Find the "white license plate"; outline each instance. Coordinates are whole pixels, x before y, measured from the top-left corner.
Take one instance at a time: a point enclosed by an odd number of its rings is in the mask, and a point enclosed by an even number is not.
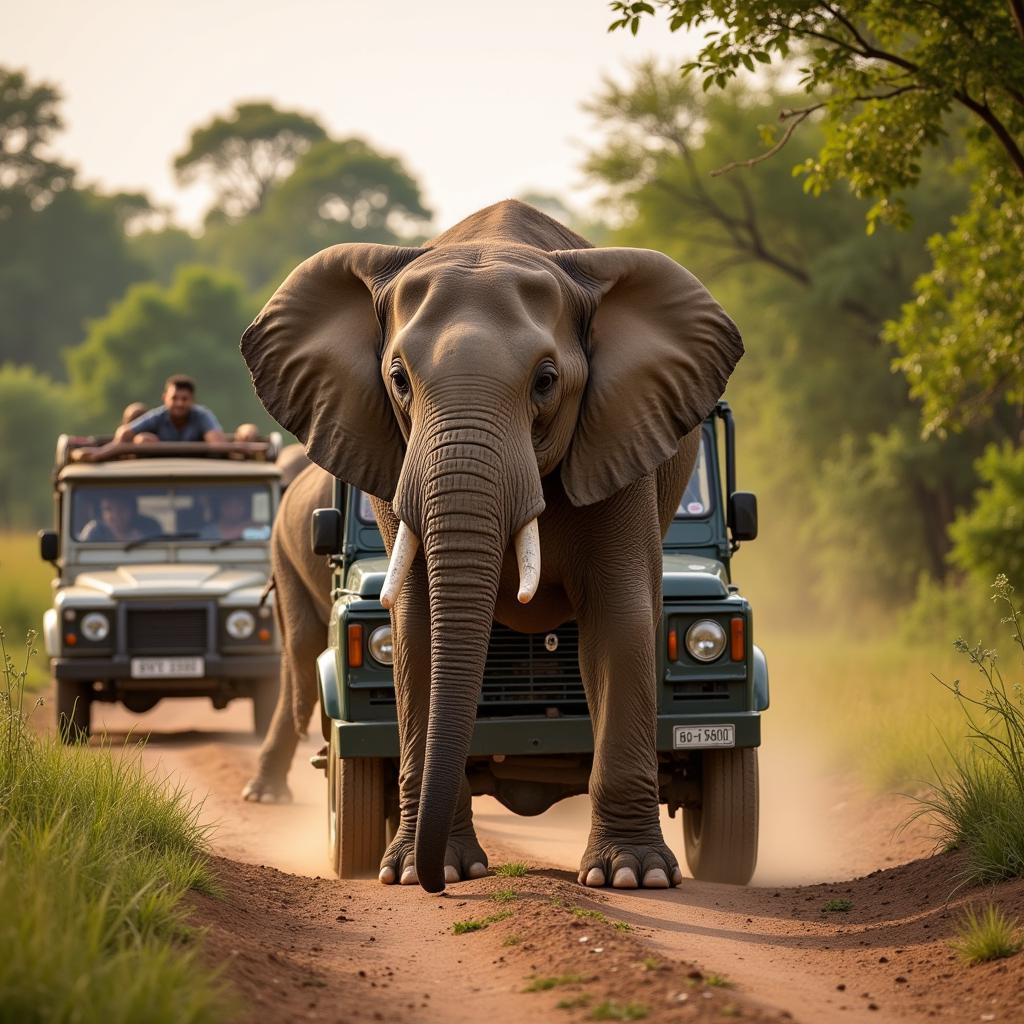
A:
[[[157,678],[202,678],[205,673],[205,665],[203,657],[138,657],[131,659],[130,667],[131,677],[136,679]]]
[[[673,726],[673,749],[714,748],[731,748],[735,746],[735,726],[730,724],[724,725]]]

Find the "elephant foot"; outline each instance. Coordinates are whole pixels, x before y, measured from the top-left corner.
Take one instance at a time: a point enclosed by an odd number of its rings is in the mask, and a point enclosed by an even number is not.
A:
[[[607,836],[600,839],[592,838],[582,859],[577,881],[588,887],[602,887],[609,884],[614,888],[629,889],[640,888],[663,889],[681,884],[682,876],[676,858],[660,836],[652,840],[638,842],[635,838]]]
[[[450,836],[446,847],[444,872],[446,884],[483,877],[488,873],[488,859],[473,833],[463,836]],[[390,845],[381,862],[379,881],[384,884],[418,885],[419,881],[414,862],[414,833],[407,837],[400,831]]]
[[[284,778],[278,780],[270,779],[258,773],[256,777],[247,782],[242,791],[242,799],[249,802],[272,803],[292,803],[293,796]]]

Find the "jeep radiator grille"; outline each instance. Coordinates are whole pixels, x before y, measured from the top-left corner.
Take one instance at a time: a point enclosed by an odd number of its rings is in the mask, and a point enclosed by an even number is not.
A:
[[[578,627],[573,621],[547,633],[523,634],[497,624],[493,626],[483,682],[478,717],[545,714],[552,708],[563,714],[587,715],[587,706],[578,663]],[[380,687],[370,690],[369,699],[372,706],[395,705],[393,689]]]
[[[129,654],[175,652],[204,653],[207,649],[207,610],[203,608],[171,609],[137,609],[129,608],[127,612],[126,647]]]

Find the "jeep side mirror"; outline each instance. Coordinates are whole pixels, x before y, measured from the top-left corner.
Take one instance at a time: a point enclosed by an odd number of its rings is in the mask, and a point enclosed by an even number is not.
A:
[[[758,515],[756,494],[749,492],[736,491],[730,495],[728,506],[728,523],[735,541],[750,541],[755,540],[758,534]]]
[[[313,511],[311,519],[311,545],[313,553],[317,555],[328,556],[339,554],[342,546],[342,519],[341,512],[336,508],[320,508]]]
[[[59,556],[59,538],[56,532],[48,530],[40,530],[38,534],[40,549],[40,556],[43,561],[50,562],[55,562]]]

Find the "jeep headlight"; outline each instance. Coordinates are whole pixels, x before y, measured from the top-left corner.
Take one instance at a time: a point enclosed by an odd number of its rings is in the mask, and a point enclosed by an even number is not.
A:
[[[110,634],[110,621],[106,614],[98,612],[91,612],[84,615],[81,619],[79,629],[84,638],[91,642],[103,642]]]
[[[687,649],[694,658],[702,662],[711,662],[720,657],[726,646],[726,633],[724,629],[717,621],[707,619],[694,622],[687,631],[685,641]]]
[[[392,629],[391,625],[383,625],[373,630],[370,635],[368,643],[370,654],[378,663],[388,666],[393,664],[393,650]]]
[[[231,612],[225,620],[225,629],[229,636],[236,640],[245,640],[252,636],[255,628],[255,618],[249,610],[238,609]]]

